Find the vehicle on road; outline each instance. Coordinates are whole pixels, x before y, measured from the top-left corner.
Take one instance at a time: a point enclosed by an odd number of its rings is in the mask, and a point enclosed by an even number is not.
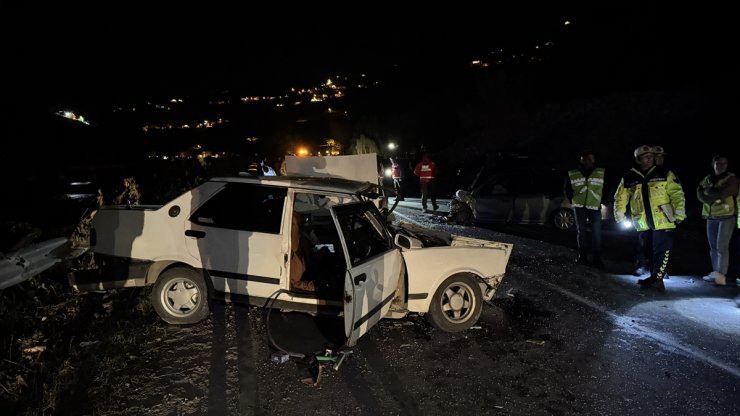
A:
[[[502,223],[548,225],[564,231],[575,230],[575,217],[572,205],[564,193],[564,178],[555,171],[547,170],[532,170],[525,172],[514,172],[492,175],[473,190],[471,203],[476,224]],[[611,204],[601,204],[602,220],[607,220],[612,218]]]
[[[110,206],[99,209],[92,222],[90,245],[100,269],[74,273],[73,284],[80,290],[102,290],[110,288],[152,286],[151,298],[155,310],[163,320],[172,324],[194,324],[209,316],[209,299],[243,300],[252,305],[343,317],[347,344],[351,345],[382,318],[401,318],[410,313],[425,314],[432,325],[449,332],[466,330],[475,324],[480,315],[483,302],[491,299],[504,276],[512,245],[439,233],[406,224],[391,225],[372,202],[378,195],[378,184],[328,177],[259,177],[245,176],[212,178],[162,206]],[[312,282],[315,291],[300,290],[292,277],[298,269],[295,256],[301,258],[300,282]]]

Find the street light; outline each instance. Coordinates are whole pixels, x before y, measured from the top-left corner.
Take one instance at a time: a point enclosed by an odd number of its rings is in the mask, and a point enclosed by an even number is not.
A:
[[[390,142],[389,144],[388,142],[387,148],[390,150],[394,150],[396,148],[396,144],[392,142]]]

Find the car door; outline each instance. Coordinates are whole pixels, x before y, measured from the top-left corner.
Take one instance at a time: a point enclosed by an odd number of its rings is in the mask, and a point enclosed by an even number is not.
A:
[[[385,226],[385,220],[372,203],[366,202],[358,202],[331,207],[332,216],[337,226],[348,267],[345,279],[344,292],[344,304],[345,332],[348,338],[347,345],[354,345],[358,339],[380,320],[388,311],[402,272],[402,258],[400,250],[394,246],[391,236]]]
[[[210,277],[216,291],[259,297],[267,297],[280,287],[281,280],[287,273],[284,263],[284,233],[281,233],[287,188],[263,186],[249,183],[227,183],[224,188],[199,207],[195,211],[185,223],[186,242],[190,255],[199,260],[203,268]]]
[[[550,219],[554,211],[562,206],[563,202],[563,179],[555,172],[547,172],[527,173],[517,176],[515,195],[514,213],[511,221],[522,224],[546,224]]]
[[[511,219],[514,202],[514,197],[510,191],[508,181],[498,178],[483,186],[480,190],[475,193],[475,220],[481,222],[506,222]]]

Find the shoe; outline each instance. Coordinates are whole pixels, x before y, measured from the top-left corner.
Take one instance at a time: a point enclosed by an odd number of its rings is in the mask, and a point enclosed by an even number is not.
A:
[[[430,211],[426,208],[423,208],[422,211],[423,213],[427,213]]]
[[[440,208],[438,207],[440,206],[436,205],[434,207],[433,205],[433,210],[436,211]]]
[[[638,283],[641,287],[641,289],[652,289],[660,291],[664,291],[665,289],[664,284],[662,279],[658,279],[651,275],[649,278],[643,279],[638,280]]]
[[[715,282],[716,272],[713,271],[707,275],[702,277],[702,280],[709,282]]]
[[[650,269],[644,266],[639,266],[633,273],[634,276],[640,276],[651,273],[650,272]]]
[[[718,272],[714,272],[716,273],[714,281],[714,284],[718,286],[723,286],[727,285],[727,277],[723,274]]]

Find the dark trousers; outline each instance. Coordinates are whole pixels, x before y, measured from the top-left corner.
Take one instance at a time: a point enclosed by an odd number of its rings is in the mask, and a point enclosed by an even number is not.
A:
[[[651,277],[654,277],[658,279],[663,279],[667,273],[668,264],[670,252],[672,248],[674,237],[674,230],[646,230],[637,234],[652,234],[652,256]]]
[[[420,182],[421,187],[422,201],[421,201],[423,209],[427,209],[427,199],[430,198],[432,203],[433,208],[436,210],[438,207],[436,200],[435,185],[433,181],[428,183]]]
[[[594,210],[581,207],[574,209],[576,219],[577,231],[577,240],[579,251],[584,257],[590,253],[595,259],[600,257],[601,249],[601,214],[600,210]]]
[[[653,254],[653,236],[652,231],[648,230],[643,232],[638,232],[638,239],[636,257],[637,261],[636,267],[644,267],[647,269],[651,269],[653,264],[652,260]]]

